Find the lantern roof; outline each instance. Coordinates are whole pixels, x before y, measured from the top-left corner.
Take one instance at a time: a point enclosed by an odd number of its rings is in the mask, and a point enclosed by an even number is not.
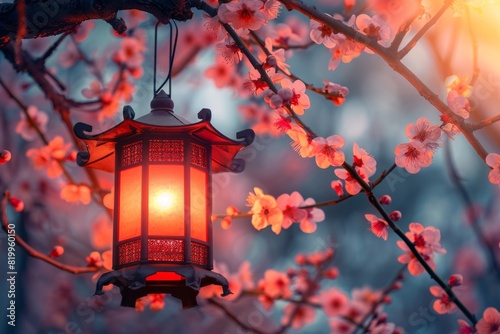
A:
[[[209,143],[212,147],[212,172],[241,172],[244,168],[244,161],[240,159],[235,159],[235,155],[243,148],[253,143],[255,133],[250,129],[238,132],[236,136],[240,141],[230,139],[221,133],[210,123],[212,112],[208,109],[202,109],[198,114],[199,122],[191,123],[173,112],[174,103],[165,92],[161,91],[151,101],[151,112],[139,118],[134,120],[135,113],[129,105],[123,108],[124,121],[101,133],[92,135],[86,133],[92,132],[92,126],[84,123],[75,123],[74,130],[76,136],[84,141],[88,152],[79,152],[77,156],[77,163],[81,166],[86,166],[105,171],[114,172],[115,166],[115,146],[117,142],[142,134],[182,133],[204,142]]]

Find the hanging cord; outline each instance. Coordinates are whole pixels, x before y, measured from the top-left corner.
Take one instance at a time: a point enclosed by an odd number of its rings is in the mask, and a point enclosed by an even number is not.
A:
[[[171,96],[172,88],[172,81],[171,79],[172,75],[173,63],[177,46],[178,36],[178,27],[175,21],[171,20],[168,23],[170,28],[169,51],[169,65],[168,74],[166,78],[160,86],[156,89],[156,82],[157,60],[157,37],[158,29],[160,22],[157,22],[155,27],[154,42],[154,62],[153,83],[154,97],[158,94],[168,81],[169,85],[169,90],[168,95]],[[175,30],[175,38],[174,35],[174,28]]]

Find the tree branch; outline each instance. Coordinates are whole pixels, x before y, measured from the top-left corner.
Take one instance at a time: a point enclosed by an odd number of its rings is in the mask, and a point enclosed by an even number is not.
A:
[[[93,19],[101,19],[109,23],[117,32],[121,33],[125,31],[126,27],[122,19],[117,18],[117,12],[121,10],[137,9],[152,14],[162,23],[167,23],[170,19],[185,21],[192,18],[193,13],[190,9],[197,0],[88,0],[74,1],[62,0],[54,1],[32,0],[25,3],[26,31],[22,38],[34,38],[58,35],[62,33],[73,33],[82,21]],[[0,4],[0,47],[15,39],[19,28],[19,19],[17,11],[17,0],[13,3],[6,3]]]

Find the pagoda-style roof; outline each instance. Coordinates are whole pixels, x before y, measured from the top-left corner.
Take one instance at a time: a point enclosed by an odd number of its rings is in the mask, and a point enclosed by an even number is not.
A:
[[[84,123],[75,123],[74,130],[76,136],[84,141],[87,147],[87,152],[78,152],[77,163],[81,166],[85,166],[114,173],[115,165],[115,146],[117,142],[140,134],[167,133],[184,133],[212,145],[212,173],[225,172],[241,172],[244,168],[244,161],[240,159],[235,159],[235,155],[243,148],[251,144],[255,136],[253,130],[246,130],[238,132],[236,136],[240,141],[233,140],[220,133],[210,122],[212,112],[208,109],[203,109],[198,113],[198,117],[201,121],[194,124],[173,113],[173,102],[167,94],[162,91],[151,101],[152,112],[135,120],[134,113],[130,105],[123,108],[124,121],[101,133],[92,135],[86,133],[92,132],[92,126]]]

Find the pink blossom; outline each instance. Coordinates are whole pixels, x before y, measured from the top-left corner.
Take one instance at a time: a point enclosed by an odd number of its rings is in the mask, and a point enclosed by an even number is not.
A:
[[[419,118],[415,124],[408,124],[406,127],[406,136],[413,141],[419,141],[423,143],[429,150],[433,151],[437,149],[441,144],[439,140],[441,135],[441,128],[437,125],[431,125],[429,120],[426,118]]]
[[[391,41],[393,37],[392,30],[389,24],[382,16],[376,15],[371,18],[365,14],[359,14],[356,19],[356,25],[360,32],[369,37],[376,39],[378,43],[384,46],[389,46]]]
[[[253,203],[250,213],[252,213],[252,224],[257,230],[261,230],[269,225],[271,225],[272,230],[278,235],[281,230],[283,219],[283,213],[277,205],[276,199],[270,195],[264,195],[262,192],[262,195],[258,196]]]
[[[305,233],[313,233],[316,229],[316,223],[323,221],[326,217],[322,209],[316,208],[305,208],[306,213],[305,217],[300,221],[300,229]],[[315,204],[315,199],[309,198],[304,201],[304,206],[309,206]]]
[[[474,328],[470,326],[469,325],[467,322],[461,319],[460,319],[457,321],[459,326],[458,333],[459,334],[473,334],[476,332]]]
[[[259,51],[259,58],[263,63],[264,69],[271,68],[278,68],[284,73],[290,75],[289,67],[291,66],[286,63],[285,50],[282,48],[273,51],[273,42],[271,38],[265,38],[265,47],[270,54],[269,55],[263,52],[264,51]]]
[[[305,325],[314,322],[316,310],[310,306],[298,304],[290,303],[284,308],[284,314],[282,320],[282,324],[286,324],[291,323],[291,325],[294,329],[299,330]],[[294,317],[291,319],[289,318]]]
[[[436,285],[437,286],[434,286],[430,287],[430,291],[433,296],[438,297],[438,298],[433,304],[433,309],[439,314],[450,314],[456,312],[457,308],[455,304],[450,299],[448,295],[441,287]]]
[[[229,85],[233,77],[234,73],[234,64],[228,63],[221,58],[217,57],[214,64],[205,70],[205,76],[213,79],[215,84],[217,88],[222,88]]]
[[[291,297],[290,284],[290,280],[286,274],[270,269],[264,273],[264,278],[259,281],[259,286],[262,287],[264,294],[274,299],[279,298],[287,298]]]
[[[103,262],[100,253],[96,251],[92,251],[86,258],[87,266],[92,267],[101,267]]]
[[[485,160],[487,165],[491,167],[492,169],[489,173],[488,177],[490,182],[493,184],[498,184],[499,188],[500,186],[500,154],[492,153],[491,153],[487,155]]]
[[[414,141],[412,142],[406,143],[398,145],[395,149],[394,152],[396,156],[395,161],[397,166],[406,169],[408,173],[414,174],[418,173],[422,167],[428,167],[432,162],[432,158],[433,154],[424,144],[419,141]]]
[[[446,254],[446,250],[441,246],[440,241],[440,230],[432,226],[428,226],[424,228],[420,223],[410,223],[409,227],[410,231],[406,233],[406,236],[412,241],[419,252],[424,253],[430,253],[435,252],[441,254]]]
[[[23,139],[30,141],[34,139],[37,135],[36,129],[28,119],[23,112],[20,120],[16,126],[16,133],[20,134]],[[48,120],[48,115],[44,112],[39,110],[34,106],[28,106],[27,112],[29,116],[38,129],[43,133],[45,133]]]
[[[333,135],[326,138],[320,137],[313,138],[313,142],[315,142],[315,152],[316,162],[319,167],[324,169],[330,166],[341,166],[345,160],[345,156],[341,149],[344,145],[344,140],[341,136],[337,135]]]
[[[415,256],[409,249],[403,241],[399,240],[397,243],[397,245],[408,253],[403,254],[398,257],[398,261],[404,264],[408,264],[408,269],[411,275],[418,276],[425,272],[425,269],[417,259]],[[430,267],[434,270],[436,268],[434,260],[434,252],[429,254],[421,254],[424,259]]]
[[[359,147],[358,143],[353,143],[353,161],[354,159],[353,165],[356,169],[356,171],[363,170],[368,178],[376,173],[376,160],[365,150]]]
[[[50,178],[54,178],[61,175],[63,171],[60,164],[66,157],[71,144],[65,144],[63,138],[57,135],[54,139],[49,142],[49,144],[39,149],[34,148],[30,149],[26,152],[26,156],[31,159],[34,165],[35,169],[39,170],[42,169],[46,169],[47,174]]]
[[[346,87],[339,84],[333,83],[326,80],[324,80],[325,88],[324,86],[324,91],[330,95],[327,98],[333,101],[334,105],[338,106],[342,105],[345,101],[346,98],[349,93],[349,89]]]
[[[91,192],[90,188],[86,185],[67,184],[62,187],[61,193],[61,198],[70,203],[78,203],[89,204],[91,201]]]
[[[243,55],[241,51],[235,42],[224,42],[216,44],[216,50],[224,60],[228,63],[235,64],[239,63],[242,59]]]
[[[336,176],[345,181],[345,188],[347,192],[351,195],[355,195],[359,193],[362,188],[360,184],[358,182],[350,173],[343,169],[335,169],[334,172]],[[358,175],[368,184],[369,180],[367,176],[364,172],[364,171],[360,169],[358,170],[357,171]]]
[[[300,156],[304,158],[309,157],[314,157],[317,144],[306,131],[299,126],[294,123],[289,124],[290,128],[286,133],[292,140],[291,146],[295,151],[299,153]]]
[[[276,0],[262,0],[263,3],[264,1],[264,6],[260,9],[266,20],[272,20],[276,18],[279,14],[281,4]]]
[[[476,328],[479,334],[500,334],[500,313],[494,307],[488,307],[483,313],[483,318],[479,320],[477,324],[476,323]]]
[[[356,325],[353,324],[347,320],[337,317],[333,318],[329,320],[329,325],[331,329],[331,333],[340,334],[353,334],[357,328]]]
[[[370,230],[371,232],[379,238],[382,238],[383,240],[387,240],[388,234],[388,224],[386,221],[379,218],[372,214],[365,214],[365,217],[371,225]]]
[[[336,37],[338,45],[333,48],[329,50],[332,54],[332,57],[329,62],[328,69],[331,70],[335,70],[338,66],[341,60],[345,63],[349,63],[353,59],[359,56],[365,48],[363,45],[345,37],[343,34],[337,34]]]
[[[331,182],[331,186],[335,191],[339,197],[342,197],[344,195],[343,186],[342,182],[339,180],[335,180]]]
[[[463,118],[464,119],[469,119],[470,104],[468,100],[465,96],[459,95],[457,91],[456,90],[452,90],[448,92],[447,99],[447,103],[453,113]]]
[[[466,76],[451,75],[445,79],[445,84],[447,93],[453,90],[457,92],[458,95],[466,97],[470,97],[472,93],[472,87],[469,83],[469,78]]]
[[[0,165],[2,165],[10,161],[12,157],[12,155],[10,151],[6,150],[2,150],[1,152],[0,150]]]
[[[285,194],[280,195],[277,199],[277,204],[279,208],[283,213],[283,220],[282,227],[286,229],[290,227],[294,222],[299,222],[307,216],[307,211],[299,208],[304,202],[302,195],[296,191],[289,195]]]
[[[64,253],[64,248],[62,246],[58,245],[55,245],[49,254],[49,257],[52,258],[57,258],[63,255]]]
[[[322,44],[328,48],[334,48],[337,44],[337,39],[335,38],[335,34],[331,28],[327,25],[316,21],[311,19],[310,22],[310,29],[311,27],[310,36],[311,40],[318,44]]]
[[[331,288],[327,290],[324,290],[320,295],[319,299],[321,303],[323,310],[328,317],[339,316],[345,315],[348,309],[349,298],[341,291],[336,288]]]
[[[232,25],[236,29],[241,29],[258,30],[266,21],[266,19],[260,10],[263,4],[261,0],[239,0],[221,4],[218,10],[218,16],[221,22],[228,23]]]
[[[114,54],[114,59],[117,63],[122,64],[130,68],[137,68],[141,66],[144,60],[144,53],[146,50],[145,43],[138,38],[134,37],[124,37],[121,44],[119,49],[115,55]]]
[[[278,108],[289,104],[292,110],[299,115],[304,115],[304,109],[308,109],[310,106],[310,102],[308,97],[305,92],[306,88],[303,82],[299,80],[294,81],[293,83],[287,79],[282,79],[281,84],[282,88],[279,89],[278,94],[274,94],[271,96],[270,103],[271,107]]]

